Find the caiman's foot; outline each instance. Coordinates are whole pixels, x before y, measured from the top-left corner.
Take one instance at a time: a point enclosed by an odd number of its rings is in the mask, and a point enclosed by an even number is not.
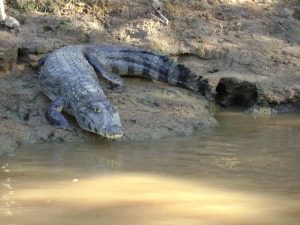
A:
[[[48,109],[45,113],[45,116],[47,120],[50,124],[56,128],[65,129],[69,130],[72,128],[62,113],[61,113],[63,109],[64,105],[64,101],[62,96],[58,96],[52,103]]]
[[[6,27],[17,30],[18,31],[20,31],[20,24],[18,20],[13,17],[9,16],[7,16],[4,21],[1,22],[6,26]]]

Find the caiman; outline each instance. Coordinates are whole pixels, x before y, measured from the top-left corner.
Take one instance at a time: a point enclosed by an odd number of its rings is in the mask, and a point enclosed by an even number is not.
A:
[[[188,89],[201,94],[208,96],[212,93],[212,89],[207,80],[197,75],[184,65],[178,64],[166,56],[155,53],[149,50],[131,46],[106,44],[100,45],[76,45],[68,46],[58,49],[42,58],[38,79],[44,94],[53,101],[45,114],[49,123],[55,126],[63,128],[70,128],[70,125],[61,112],[64,111],[76,117],[77,122],[82,129],[101,135],[108,138],[120,138],[123,134],[119,114],[117,109],[106,96],[99,82],[98,78],[103,79],[113,87],[121,90],[125,87],[122,78],[118,75],[129,75],[145,77]]]

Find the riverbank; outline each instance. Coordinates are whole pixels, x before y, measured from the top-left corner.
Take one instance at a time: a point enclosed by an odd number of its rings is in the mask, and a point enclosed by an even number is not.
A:
[[[31,5],[26,1],[9,1],[8,13],[16,17],[21,23],[21,30],[18,34],[1,26],[0,35],[0,127],[1,152],[10,152],[20,144],[36,142],[69,142],[103,141],[99,137],[85,132],[78,128],[75,121],[71,119],[76,131],[57,130],[49,126],[43,115],[50,101],[39,91],[35,78],[38,59],[44,54],[63,46],[71,44],[96,43],[127,43],[149,48],[170,56],[179,62],[185,64],[198,73],[206,76],[218,92],[217,100],[225,106],[245,106],[251,114],[300,111],[300,34],[299,5],[291,1],[246,1],[239,3],[232,1],[165,1],[163,12],[170,22],[167,26],[152,15],[153,9],[150,3],[144,0],[134,1],[100,1],[92,5],[89,1],[71,1],[67,4],[63,1],[57,0],[46,3],[41,0]],[[126,140],[139,140],[175,136],[191,135],[196,131],[216,125],[209,102],[205,99],[182,89],[139,79],[127,79],[128,87],[125,93],[110,95],[111,100],[119,107]]]

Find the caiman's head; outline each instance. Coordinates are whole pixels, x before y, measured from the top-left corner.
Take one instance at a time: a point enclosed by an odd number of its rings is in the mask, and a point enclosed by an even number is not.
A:
[[[98,134],[107,138],[114,139],[120,138],[123,134],[119,114],[117,108],[111,104],[111,102],[107,100],[102,100],[104,101],[92,102],[88,103],[78,107],[76,111],[76,115],[77,121],[80,127],[85,130]]]

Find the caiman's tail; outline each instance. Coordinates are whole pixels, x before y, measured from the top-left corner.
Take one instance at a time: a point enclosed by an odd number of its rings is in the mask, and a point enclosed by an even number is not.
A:
[[[113,73],[121,75],[128,75],[143,76],[173,85],[182,87],[204,95],[210,98],[213,94],[212,87],[204,77],[197,75],[184,65],[177,63],[166,56],[160,55],[144,49],[126,46],[104,45],[92,50],[95,54],[100,57],[99,59],[104,65],[108,69]]]

